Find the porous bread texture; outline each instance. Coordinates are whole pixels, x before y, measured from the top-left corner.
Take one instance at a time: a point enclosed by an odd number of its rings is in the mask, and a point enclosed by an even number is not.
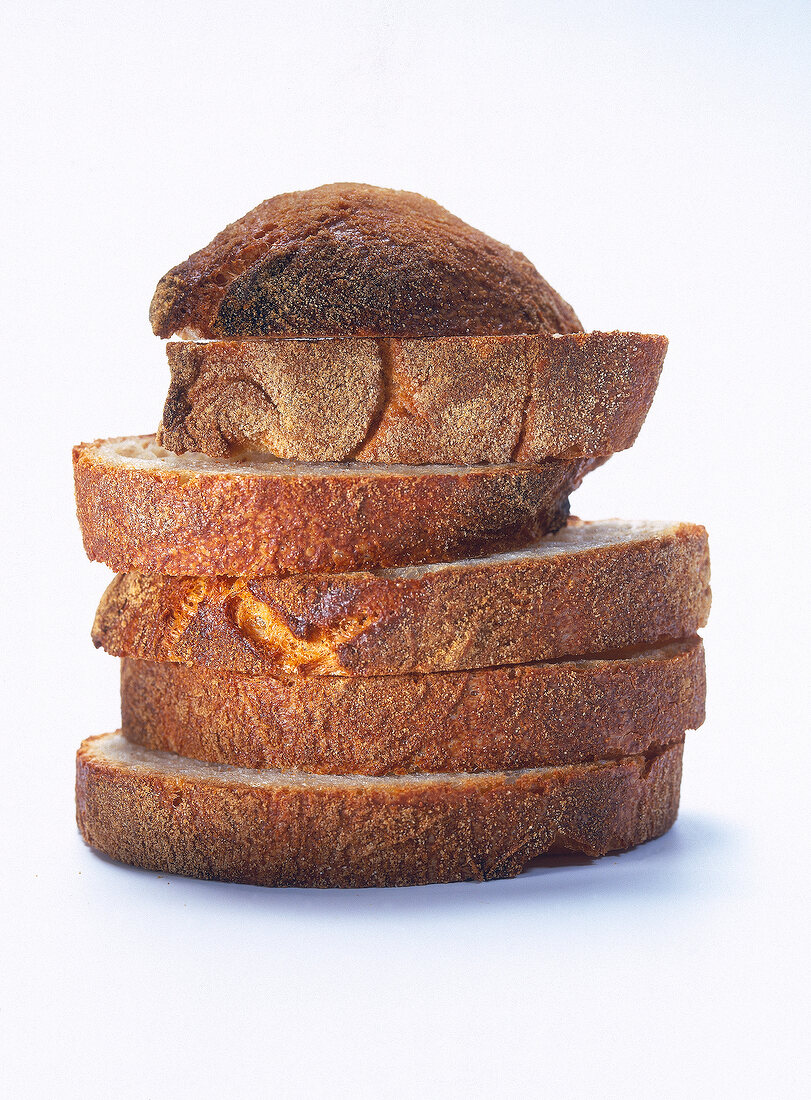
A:
[[[149,312],[155,335],[215,338],[254,336],[424,336],[581,331],[581,325],[570,306],[547,283],[525,257],[462,222],[434,202],[418,194],[353,183],[338,183],[272,197],[223,230],[205,247],[171,270],[158,283]]]
[[[180,576],[250,576],[333,572],[438,561],[524,545],[561,526],[569,513],[568,495],[601,459],[553,460],[539,464],[505,464],[471,467],[346,464],[318,465],[271,460],[267,455],[247,455],[239,460],[218,459],[194,453],[179,457],[157,446],[153,436],[98,441],[73,448],[77,511],[87,555],[117,570]]]
[[[93,642],[115,655],[185,663],[256,675],[288,673],[374,675],[479,668],[587,654],[689,636],[706,623],[710,603],[708,543],[705,528],[693,524],[633,523],[612,520],[592,523],[577,521],[530,548],[477,559],[370,572],[254,578],[146,576],[132,572],[116,577],[102,598],[93,628]]]
[[[656,753],[597,763],[505,772],[388,777],[316,776],[293,772],[243,769],[195,762],[171,754],[150,752],[133,745],[117,733],[85,740],[77,755],[77,822],[85,842],[115,859],[154,871],[269,886],[358,887],[393,886],[513,877],[530,861],[543,853],[578,852],[592,857],[627,848],[664,833],[677,817],[683,742]]]
[[[703,645],[698,637],[606,658],[537,663],[471,671],[377,677],[313,676],[247,676],[174,663],[124,658],[121,677],[122,729],[126,739],[152,750],[167,751],[204,761],[255,768],[297,769],[313,773],[388,775],[431,772],[472,772],[529,768],[603,760],[660,750],[703,722],[705,685]]]
[[[309,461],[354,459],[367,462],[477,464],[604,456],[632,446],[653,399],[667,346],[665,337],[628,333],[569,334],[411,339],[243,340],[166,344],[172,379],[157,440],[173,452],[197,451],[221,457],[259,451],[284,458]]]

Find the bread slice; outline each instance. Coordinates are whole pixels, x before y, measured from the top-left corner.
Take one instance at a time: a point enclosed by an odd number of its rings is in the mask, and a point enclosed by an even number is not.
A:
[[[568,496],[599,459],[471,467],[425,466],[374,466],[359,463],[320,465],[283,462],[256,455],[232,462],[192,453],[180,458],[156,445],[153,435],[100,441],[75,447],[73,454],[78,517],[87,555],[117,570],[137,569],[145,573],[245,576],[385,567],[441,560],[526,545],[543,533],[561,527],[568,513]]]
[[[682,741],[649,756],[640,755],[599,763],[517,771],[396,777],[318,776],[283,771],[242,769],[202,763],[137,747],[117,733],[85,740],[77,757],[77,820],[86,843],[118,860],[156,871],[268,886],[392,886],[512,877],[531,860],[546,852],[580,852],[592,857],[633,846],[665,832],[675,820],[678,806],[682,751]]]
[[[465,465],[606,455],[632,446],[652,402],[667,346],[666,338],[629,333],[568,334],[411,339],[241,340],[166,344],[172,378],[157,442],[177,454],[192,450],[223,458],[251,451],[305,461],[356,460],[380,463],[444,463]]]
[[[427,772],[481,772],[571,764],[657,751],[704,722],[705,671],[702,641],[696,637],[615,657],[539,663],[469,671],[378,677],[254,677],[173,663],[123,659],[122,664],[122,728],[126,738],[144,747],[211,762],[258,768],[298,769],[316,773],[385,775]]]
[[[173,661],[257,675],[285,672],[366,675],[469,669],[591,654],[691,635],[706,622],[710,604],[708,544],[705,528],[693,524],[635,523],[612,520],[596,523],[574,522],[530,548],[471,560],[369,572],[285,577],[217,578],[147,576],[132,572],[116,578],[104,594],[93,627],[93,641],[114,655]]]
[[[573,311],[524,256],[467,225],[434,202],[418,194],[353,183],[338,183],[269,198],[216,236],[211,243],[168,272],[158,283],[149,312],[154,333],[164,338],[176,334],[207,337],[370,335],[428,336],[477,333],[572,332],[582,328]]]

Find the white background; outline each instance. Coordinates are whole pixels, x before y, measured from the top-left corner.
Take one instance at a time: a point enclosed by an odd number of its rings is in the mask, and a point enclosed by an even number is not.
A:
[[[808,260],[809,6],[798,3],[214,3],[10,3],[2,15],[2,308],[4,749],[0,1083],[15,1097],[351,1096],[356,1097],[795,1097],[808,1086],[808,648]],[[265,196],[339,179],[419,190],[529,256],[590,327],[663,332],[672,340],[659,393],[637,445],[591,476],[573,501],[578,515],[694,519],[710,528],[715,600],[708,640],[709,721],[688,739],[681,819],[669,835],[621,858],[535,868],[515,881],[389,891],[275,891],[166,878],[117,866],[86,851],[73,828],[72,757],[81,738],[117,725],[117,665],[89,643],[91,616],[109,573],[84,559],[73,509],[69,446],[78,440],[154,429],[169,377],[162,348],[148,328],[147,306],[159,275]]]

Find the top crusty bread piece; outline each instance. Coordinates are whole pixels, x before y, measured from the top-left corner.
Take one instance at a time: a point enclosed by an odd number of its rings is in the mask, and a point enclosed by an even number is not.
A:
[[[256,336],[425,336],[580,331],[582,327],[570,306],[551,288],[525,257],[462,222],[433,201],[418,194],[353,183],[337,183],[306,191],[287,193],[268,199],[217,235],[211,243],[168,272],[159,282],[150,307],[150,319],[155,335],[213,338]]]
[[[132,572],[115,578],[102,598],[93,628],[93,641],[114,655],[181,662],[258,675],[281,671],[317,674],[376,675],[478,668],[589,654],[691,635],[706,622],[710,606],[708,537],[703,527],[685,524],[576,521],[528,549],[472,560],[361,573],[314,576],[239,578],[147,577]]]
[[[568,495],[601,459],[459,467],[432,465],[311,464],[274,461],[264,454],[228,461],[195,453],[179,457],[156,446],[154,436],[95,441],[74,447],[73,457],[78,518],[87,555],[116,569],[173,575],[244,576],[334,572],[446,560],[526,545],[542,534],[562,527],[568,513]]]
[[[303,461],[354,460],[382,463],[446,463],[463,465],[607,455],[632,446],[653,399],[667,346],[665,337],[630,333],[453,337],[415,340],[350,338],[319,340],[241,340],[166,344],[172,378],[157,442],[178,454],[193,450],[222,458],[250,450]]]

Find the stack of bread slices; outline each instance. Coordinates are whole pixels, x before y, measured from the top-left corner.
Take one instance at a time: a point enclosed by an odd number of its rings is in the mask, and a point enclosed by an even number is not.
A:
[[[74,448],[78,512],[87,554],[118,571],[96,614],[93,641],[122,660],[122,731],[85,740],[77,757],[77,821],[87,843],[117,859],[153,870],[264,885],[383,886],[512,876],[543,853],[606,854],[663,834],[677,817],[684,735],[703,721],[705,684],[702,641],[710,601],[707,532],[688,523],[585,522],[569,518],[568,497],[589,470],[634,442],[654,395],[666,347],[665,338],[628,333],[584,333],[574,313],[524,257],[414,194],[343,183],[265,201],[160,280],[150,311],[154,331],[168,340],[171,385],[158,435],[99,441]]]

